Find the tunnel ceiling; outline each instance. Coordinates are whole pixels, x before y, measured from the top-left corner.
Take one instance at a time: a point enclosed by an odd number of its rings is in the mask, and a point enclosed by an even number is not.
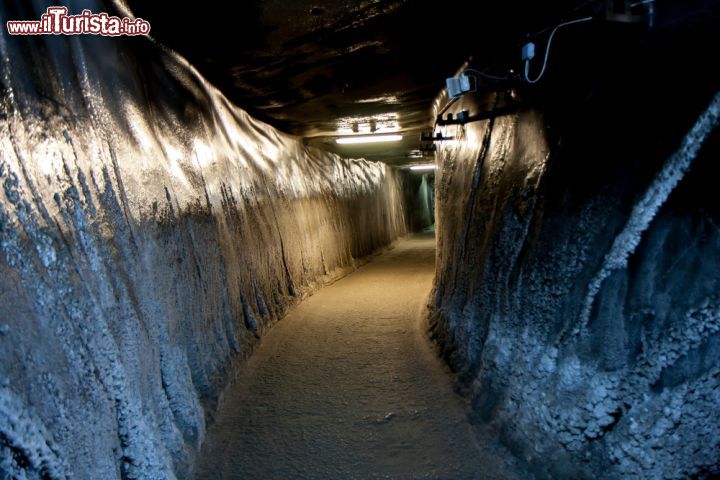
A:
[[[154,38],[182,54],[234,102],[254,115],[287,132],[306,138],[308,143],[323,146],[344,156],[363,157],[398,164],[410,163],[409,151],[419,148],[419,131],[431,125],[430,103],[444,85],[444,79],[454,73],[468,59],[477,67],[518,65],[520,45],[528,32],[536,32],[559,21],[587,13],[599,0],[565,0],[548,3],[513,0],[486,2],[462,0],[431,2],[407,0],[326,1],[294,0],[252,0],[240,2],[148,2],[129,0],[129,6],[136,15],[150,21]],[[373,120],[378,132],[395,128],[405,134],[402,142],[377,146],[338,147],[332,136],[352,133],[354,123],[360,132],[369,131]],[[688,3],[701,4],[708,2],[695,0]]]
[[[445,77],[452,75],[470,55],[491,62],[528,29],[537,29],[572,7],[577,1],[556,2],[551,6],[525,1],[484,2],[470,1],[431,2],[391,0],[362,1],[256,0],[237,2],[145,2],[130,0],[129,5],[136,15],[150,21],[157,40],[181,53],[238,105],[283,130],[309,139],[310,143],[320,143],[345,155],[366,157],[394,163],[406,163],[408,152],[417,148],[420,129],[429,125],[431,101],[443,86]],[[344,132],[352,133],[352,123],[358,123],[359,132],[368,129],[373,119],[379,132],[387,127],[395,127],[406,133],[403,143],[382,147],[345,147],[340,151],[328,137]],[[516,15],[520,8],[527,13]]]

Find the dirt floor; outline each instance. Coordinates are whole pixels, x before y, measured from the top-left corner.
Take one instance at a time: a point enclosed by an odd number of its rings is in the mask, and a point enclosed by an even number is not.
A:
[[[201,452],[196,470],[196,479],[439,479],[514,478],[516,469],[493,439],[479,443],[465,417],[465,401],[453,391],[453,378],[437,355],[426,335],[422,317],[434,275],[434,237],[421,235],[397,242],[395,247],[360,269],[302,302],[263,339],[262,344],[244,367],[236,382],[224,394],[222,405]]]

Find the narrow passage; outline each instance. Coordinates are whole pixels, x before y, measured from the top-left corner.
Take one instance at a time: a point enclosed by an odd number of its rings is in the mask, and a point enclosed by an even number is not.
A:
[[[513,478],[497,446],[478,445],[466,417],[464,400],[453,391],[453,379],[427,339],[421,318],[431,288],[434,271],[434,237],[419,235],[396,243],[395,247],[340,281],[323,289],[297,306],[263,338],[262,344],[246,364],[234,385],[230,386],[198,460],[196,479],[438,479]]]

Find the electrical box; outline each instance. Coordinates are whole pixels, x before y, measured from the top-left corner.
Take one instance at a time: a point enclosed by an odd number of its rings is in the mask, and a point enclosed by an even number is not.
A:
[[[532,60],[535,56],[535,45],[533,42],[529,42],[522,46],[522,59],[523,61],[527,61]]]
[[[461,96],[465,93],[471,91],[471,84],[470,79],[466,74],[461,74],[456,77],[451,77],[446,79],[446,85],[449,99],[453,99],[457,98]]]

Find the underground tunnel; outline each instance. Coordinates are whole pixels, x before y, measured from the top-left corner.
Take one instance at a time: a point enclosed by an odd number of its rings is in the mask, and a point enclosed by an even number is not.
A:
[[[0,434],[0,479],[651,479],[720,478],[720,205],[717,194],[720,147],[720,76],[714,63],[720,39],[720,3],[716,0],[589,0],[477,2],[255,0],[231,3],[143,2],[136,0],[6,0],[0,3]]]

